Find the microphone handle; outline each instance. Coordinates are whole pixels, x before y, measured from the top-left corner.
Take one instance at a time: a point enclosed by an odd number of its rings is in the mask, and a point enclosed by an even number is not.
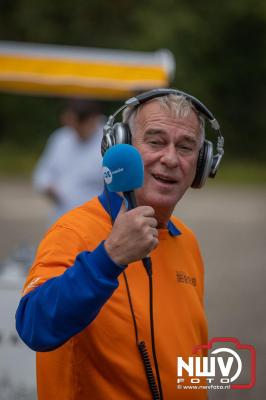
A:
[[[134,191],[130,190],[132,191],[127,191],[123,192],[124,196],[126,200],[126,206],[127,210],[129,210],[133,209],[137,207],[137,204],[135,195]]]
[[[123,193],[127,203],[126,205],[128,211],[137,207],[137,204],[135,195],[134,191],[126,191],[124,192]],[[149,276],[151,276],[152,272],[152,268],[151,257],[149,256],[147,256],[142,259],[143,266],[145,267],[145,268]]]

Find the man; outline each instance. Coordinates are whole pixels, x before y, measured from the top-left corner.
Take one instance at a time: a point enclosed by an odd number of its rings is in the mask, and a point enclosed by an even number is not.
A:
[[[101,113],[101,108],[100,103],[81,99],[70,99],[67,104],[61,115],[61,119],[62,127],[56,130],[50,137],[43,153],[36,167],[33,177],[33,184],[36,189],[47,196],[54,203],[54,212],[52,218],[53,222],[69,210],[89,200],[103,191],[103,181],[101,167],[101,154],[100,149],[104,119]]]
[[[177,390],[176,385],[176,361],[178,356],[189,357],[197,344],[207,343],[207,325],[203,307],[203,264],[196,240],[192,232],[179,220],[171,215],[175,206],[194,180],[199,152],[203,142],[203,125],[202,118],[188,99],[182,96],[168,95],[146,101],[135,109],[125,113],[124,118],[129,124],[132,134],[132,143],[141,153],[145,166],[144,186],[136,191],[137,208],[126,212],[121,195],[106,192],[63,216],[47,233],[38,250],[36,258],[28,277],[16,316],[18,332],[27,345],[37,351],[37,373],[38,395],[40,400],[48,399],[141,400],[153,398],[148,384],[136,341],[145,341],[150,358],[152,353],[151,348],[149,309],[149,288],[147,275],[140,260],[150,253],[153,266],[153,290],[155,342],[163,395],[165,400],[180,399],[206,399],[205,390]],[[115,222],[111,226],[110,215]]]

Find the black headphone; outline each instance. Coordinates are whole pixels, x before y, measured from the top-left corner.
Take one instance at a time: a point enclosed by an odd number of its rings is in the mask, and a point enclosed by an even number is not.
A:
[[[114,114],[109,117],[104,129],[104,133],[101,146],[102,156],[111,147],[117,144],[131,144],[131,139],[132,135],[128,123],[118,122],[114,124],[116,116],[122,112],[125,108],[129,107],[133,110],[143,103],[155,98],[172,94],[179,96],[183,96],[192,103],[196,110],[208,120],[211,126],[218,134],[216,147],[217,151],[216,155],[213,154],[213,146],[212,142],[205,140],[199,152],[196,173],[191,186],[193,188],[201,188],[208,177],[214,178],[216,174],[224,153],[224,139],[221,133],[219,123],[205,105],[196,98],[184,92],[173,89],[154,89],[131,98],[126,101]]]

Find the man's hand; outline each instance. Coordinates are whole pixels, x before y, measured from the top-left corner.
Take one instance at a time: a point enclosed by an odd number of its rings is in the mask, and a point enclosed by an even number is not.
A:
[[[158,240],[157,221],[154,217],[155,213],[153,208],[149,206],[140,206],[127,212],[124,203],[123,203],[112,229],[111,233],[106,240],[104,245],[107,252],[114,262],[121,265],[125,265],[141,259],[145,257],[157,246],[159,242]]]

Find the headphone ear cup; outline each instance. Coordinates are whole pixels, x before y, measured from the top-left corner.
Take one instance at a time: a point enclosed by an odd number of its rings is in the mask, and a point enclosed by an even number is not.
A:
[[[114,144],[131,144],[131,134],[129,126],[127,123],[119,122],[121,123],[118,123],[114,124],[113,128],[112,135],[114,139]]]
[[[113,138],[113,136],[108,133],[106,134],[104,134],[101,143],[101,153],[103,157],[105,153],[110,147],[112,147],[114,145]]]
[[[194,188],[202,188],[210,174],[213,160],[213,146],[212,142],[205,140],[204,141],[203,145],[201,148],[199,154],[196,171],[195,177],[192,183],[191,187]]]
[[[127,123],[116,123],[111,129],[108,125],[106,131],[106,133],[104,133],[101,144],[101,153],[103,157],[105,153],[110,147],[111,147],[117,144],[131,144],[131,134],[129,126]]]

